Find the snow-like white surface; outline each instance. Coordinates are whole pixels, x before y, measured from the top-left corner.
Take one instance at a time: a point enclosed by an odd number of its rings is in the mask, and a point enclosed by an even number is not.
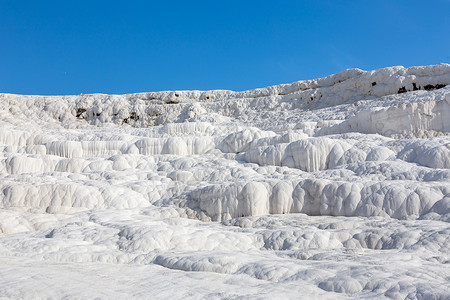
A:
[[[44,96],[0,95],[0,296],[13,299],[85,298],[236,299],[338,299],[343,298],[450,299],[450,64],[407,68],[393,67],[367,72],[355,68],[322,79],[303,81],[242,92],[222,91],[183,91],[112,95]]]

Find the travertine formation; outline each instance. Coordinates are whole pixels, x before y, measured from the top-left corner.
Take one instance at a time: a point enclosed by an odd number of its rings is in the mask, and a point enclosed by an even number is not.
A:
[[[30,96],[0,94],[0,260],[7,263],[0,264],[0,294],[12,298],[82,298],[122,296],[136,298],[240,298],[306,297],[335,299],[340,297],[444,299],[450,297],[448,262],[450,255],[450,64],[420,67],[393,67],[368,72],[352,69],[324,78],[241,92],[223,91],[172,91],[122,95]],[[40,271],[40,278],[31,277],[20,287],[13,285],[17,277]],[[173,290],[165,285],[168,280],[179,282],[179,289]],[[131,278],[127,285],[116,277],[117,273]],[[66,283],[72,278],[79,280],[68,289]],[[94,279],[100,288],[88,288]],[[51,281],[54,290],[42,288]],[[152,286],[146,286],[151,273]]]

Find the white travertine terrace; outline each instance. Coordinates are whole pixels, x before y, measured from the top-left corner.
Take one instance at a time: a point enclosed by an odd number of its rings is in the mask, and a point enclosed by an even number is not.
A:
[[[450,64],[419,67],[392,67],[368,72],[353,69],[323,78],[240,92],[226,91],[171,91],[122,95],[34,96],[0,94],[0,295],[10,298],[217,298],[280,299],[309,298],[332,299],[342,298],[449,299],[450,218]],[[177,288],[169,287],[167,282],[177,282]]]

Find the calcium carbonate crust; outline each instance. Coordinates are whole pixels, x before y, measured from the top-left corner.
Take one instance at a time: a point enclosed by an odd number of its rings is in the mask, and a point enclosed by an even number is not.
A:
[[[171,91],[122,95],[34,96],[0,94],[0,258],[15,263],[0,265],[0,294],[10,298],[62,298],[110,298],[118,295],[134,298],[147,298],[146,271],[154,276],[154,289],[161,298],[271,298],[282,295],[290,299],[302,296],[313,298],[391,298],[444,299],[450,297],[448,266],[450,255],[450,64],[419,67],[392,67],[367,72],[355,68],[323,78],[240,92],[226,91]],[[21,288],[12,283],[29,271],[42,273],[44,278],[79,278],[71,290],[57,284],[54,293],[41,288],[47,279],[30,278]],[[127,285],[111,279],[118,271],[134,279]],[[166,281],[179,280],[180,291],[167,290]],[[99,278],[80,268],[79,263],[107,277]],[[99,289],[85,289],[93,279],[99,283]],[[210,287],[212,281],[222,292]]]

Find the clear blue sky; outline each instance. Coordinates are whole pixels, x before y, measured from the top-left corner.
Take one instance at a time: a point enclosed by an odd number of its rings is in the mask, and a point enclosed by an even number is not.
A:
[[[72,94],[100,92],[117,94],[148,91],[198,89],[221,89],[242,90],[326,76],[353,67],[368,70],[396,65],[427,65],[450,61],[450,0],[432,1],[375,1],[282,1],[225,0],[219,1],[106,1],[62,0],[56,1],[0,0],[0,92],[24,94]]]

